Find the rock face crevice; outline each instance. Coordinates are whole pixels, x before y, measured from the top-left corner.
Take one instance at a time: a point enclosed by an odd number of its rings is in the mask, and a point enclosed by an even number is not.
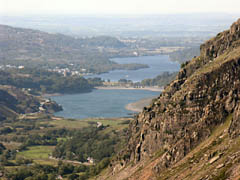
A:
[[[126,148],[119,153],[116,160],[112,162],[112,170],[113,174],[128,166],[131,161],[132,166],[150,159],[157,158],[161,159],[152,168],[155,173],[159,173],[162,169],[167,168],[182,159],[203,140],[210,136],[214,128],[223,123],[229,115],[234,115],[228,133],[233,138],[240,136],[240,105],[239,101],[240,95],[240,19],[231,26],[230,30],[220,33],[214,38],[201,45],[201,55],[190,62],[186,63],[179,73],[175,81],[165,88],[161,95],[148,107],[141,112],[129,126],[129,140]]]

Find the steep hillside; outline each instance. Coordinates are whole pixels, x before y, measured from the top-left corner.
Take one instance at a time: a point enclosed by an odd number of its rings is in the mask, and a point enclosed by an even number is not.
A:
[[[0,121],[2,121],[8,119],[12,119],[16,118],[19,114],[32,113],[38,112],[40,111],[53,112],[57,111],[62,110],[61,107],[54,102],[50,101],[47,101],[42,98],[33,96],[17,88],[10,86],[0,86]]]
[[[240,179],[240,160],[239,156],[240,150],[240,55],[240,19],[231,26],[230,30],[220,33],[214,38],[201,45],[201,55],[184,64],[177,77],[150,106],[145,108],[130,125],[129,130],[129,139],[126,148],[113,160],[109,174],[104,176],[103,179],[192,179]]]
[[[84,47],[84,42],[71,37],[59,34],[52,34],[39,31],[35,30],[19,28],[9,27],[11,26],[0,25],[0,44],[1,60],[7,60],[9,61],[14,60],[23,61],[21,60],[30,61],[34,61],[36,64],[41,61],[45,62],[50,61],[49,64],[54,63],[67,63],[77,61],[80,63],[86,63],[87,59],[91,61],[91,57],[99,55],[100,56],[100,54],[92,50],[92,56],[88,55],[86,50]],[[105,58],[101,56],[100,59],[106,63],[109,61]]]

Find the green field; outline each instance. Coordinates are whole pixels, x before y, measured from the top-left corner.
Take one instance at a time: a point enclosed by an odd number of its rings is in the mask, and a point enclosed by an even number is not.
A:
[[[99,122],[103,124],[105,126],[109,126],[112,128],[117,129],[121,129],[127,127],[127,125],[122,123],[124,123],[127,120],[131,121],[133,119],[129,118],[122,118],[104,119],[97,118],[93,119],[86,119],[78,120],[68,119],[58,118],[60,119],[53,120],[47,123],[54,126],[57,128],[75,129],[79,129],[83,128],[88,127],[92,124],[97,124],[97,122]]]
[[[39,139],[38,143],[44,143],[44,141],[39,138],[46,135],[50,137],[56,135],[51,133],[53,131],[60,131],[64,129],[70,133],[80,131],[85,128],[96,127],[100,123],[104,126],[100,133],[108,135],[111,138],[115,137],[116,132],[120,132],[119,135],[123,135],[122,131],[127,128],[129,123],[133,118],[99,118],[77,119],[65,119],[60,117],[41,115],[43,114],[30,114],[15,120],[17,121],[2,123],[2,129],[6,128],[10,128],[12,130],[7,134],[0,134],[0,142],[4,144],[4,146],[11,150],[19,150],[27,141],[29,136],[31,136],[36,139],[37,134]],[[16,154],[15,158],[8,161],[14,164],[7,168],[11,170],[19,166],[17,160],[22,159],[31,160],[35,163],[43,165],[48,165],[57,166],[58,160],[48,158],[54,150],[55,146],[45,145],[26,145],[27,150],[22,150]],[[64,142],[71,138],[71,135],[62,134],[56,136],[57,142],[63,141]],[[118,148],[123,144],[121,143],[115,148]]]
[[[52,152],[55,147],[56,146],[30,146],[32,147],[28,147],[28,150],[20,152],[16,155],[19,157],[22,157],[35,160],[48,160],[49,154],[50,156]]]

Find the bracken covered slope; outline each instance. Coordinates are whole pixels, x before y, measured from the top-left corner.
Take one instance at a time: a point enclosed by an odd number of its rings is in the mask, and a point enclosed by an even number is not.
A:
[[[201,55],[187,63],[184,66],[180,71],[177,77],[150,106],[145,108],[130,125],[129,130],[129,139],[126,148],[122,150],[112,162],[111,166],[106,174],[98,179],[188,179],[240,179],[240,75],[240,19],[232,25],[230,29],[221,33],[201,46]]]

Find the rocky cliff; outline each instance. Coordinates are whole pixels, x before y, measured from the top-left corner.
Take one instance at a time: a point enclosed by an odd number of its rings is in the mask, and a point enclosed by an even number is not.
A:
[[[236,159],[236,164],[232,165],[233,160],[227,158],[228,157],[239,157],[232,154],[240,152],[240,100],[240,19],[232,25],[230,29],[219,34],[215,37],[201,45],[201,55],[184,64],[175,81],[165,88],[161,95],[140,113],[130,125],[129,130],[129,138],[128,143],[125,149],[121,151],[112,163],[107,179],[212,179],[223,176],[235,178],[240,178],[240,158]],[[188,170],[200,167],[202,168],[193,174],[189,174]],[[222,159],[226,156],[226,160],[220,165],[214,161],[223,162],[217,159]],[[211,172],[211,168],[216,170]]]

